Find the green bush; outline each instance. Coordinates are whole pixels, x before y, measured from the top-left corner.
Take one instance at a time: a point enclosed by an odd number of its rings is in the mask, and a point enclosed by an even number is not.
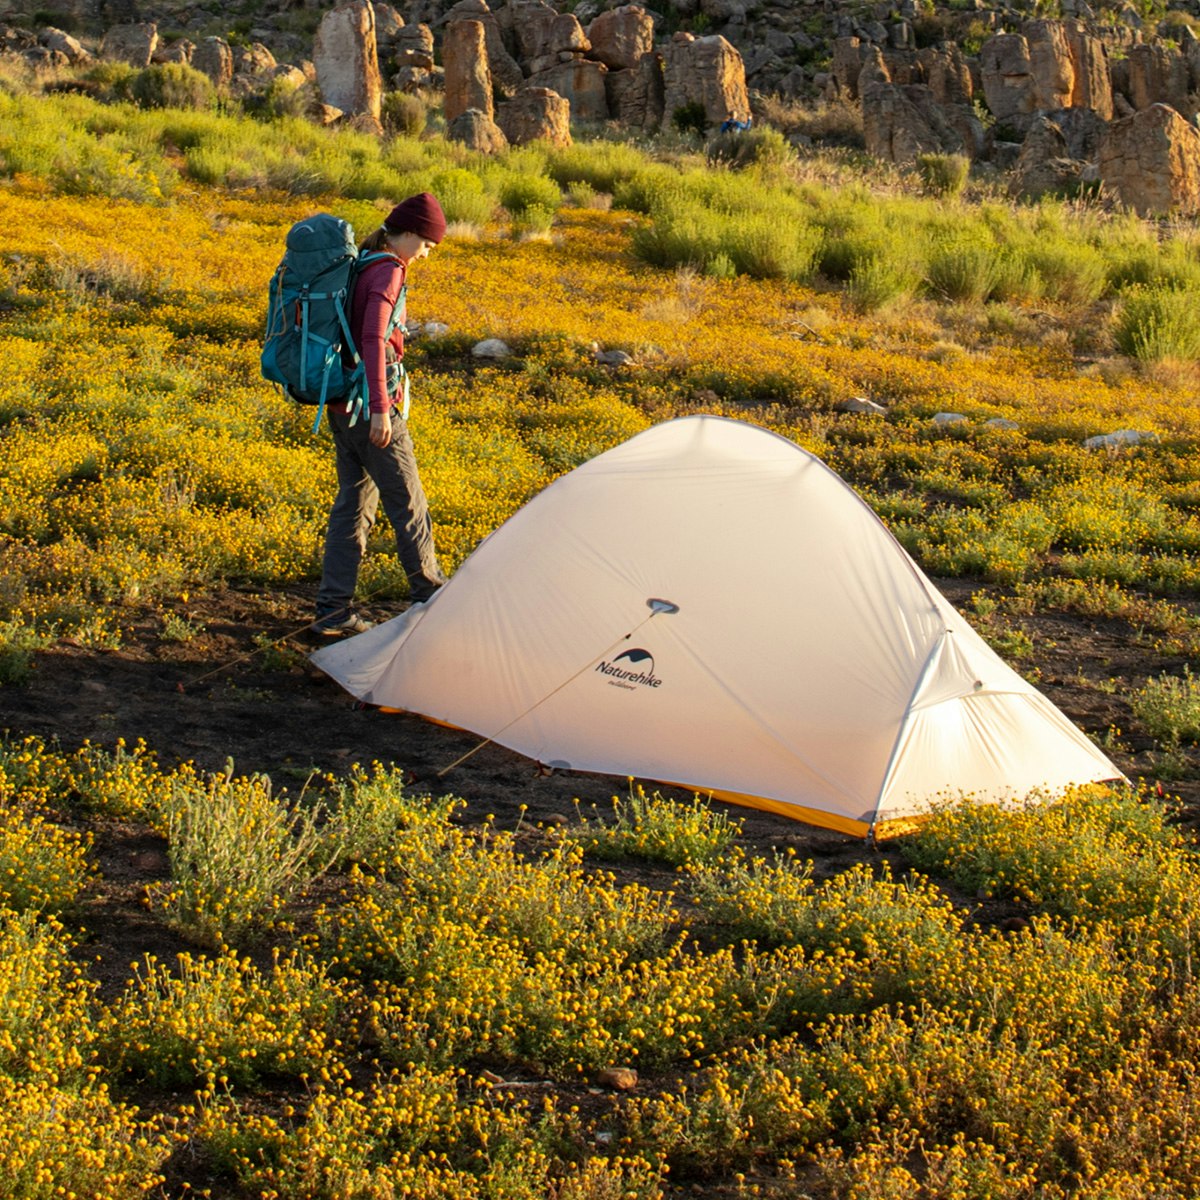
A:
[[[696,101],[676,108],[671,115],[672,126],[681,134],[695,134],[701,137],[706,135],[709,124],[705,107],[703,103]]]
[[[142,108],[153,109],[171,108],[199,110],[210,106],[214,97],[214,86],[205,74],[183,63],[152,64],[140,72],[132,81],[131,90],[132,99]]]
[[[753,165],[780,166],[787,164],[795,157],[795,152],[782,133],[776,129],[767,127],[748,130],[719,133],[709,141],[706,147],[706,157],[709,164],[728,166],[735,169],[742,169]]]
[[[463,168],[451,168],[433,175],[429,189],[438,197],[449,222],[463,223],[479,227],[486,226],[492,219],[496,206],[496,199],[486,192],[482,181],[477,174]]]
[[[907,262],[881,254],[865,256],[851,268],[847,288],[848,296],[857,309],[864,313],[878,312],[905,301],[915,293],[921,282],[920,271]]]
[[[553,180],[541,175],[521,174],[511,174],[502,180],[499,193],[501,203],[511,216],[518,219],[529,209],[539,209],[554,213],[562,204],[562,195],[558,186]]]
[[[958,154],[926,153],[919,156],[916,160],[916,167],[925,191],[931,195],[942,198],[958,196],[962,191],[968,179],[970,168],[970,161],[966,156]]]
[[[619,142],[592,141],[588,142],[576,142],[570,146],[551,150],[547,162],[547,172],[559,186],[565,188],[576,182],[589,184],[598,192],[614,194],[620,184],[628,182],[647,167],[647,157],[643,152],[628,144]]]
[[[993,245],[968,232],[961,236],[943,238],[934,245],[927,264],[927,281],[935,294],[950,301],[977,304],[987,299],[997,281],[996,250]]]
[[[1125,293],[1116,316],[1114,339],[1121,352],[1142,362],[1150,363],[1169,359],[1192,360],[1200,357],[1200,290],[1187,290],[1159,285],[1133,287]]]
[[[648,796],[641,787],[631,790],[628,799],[613,798],[613,820],[609,822],[585,817],[572,834],[588,853],[607,859],[638,857],[678,866],[697,866],[714,861],[740,833],[742,822],[696,796],[688,803],[677,802],[656,793]]]
[[[428,119],[427,103],[419,97],[405,92],[393,91],[385,94],[383,98],[381,116],[385,130],[408,137],[417,138],[425,131]]]
[[[1155,738],[1165,745],[1176,746],[1183,742],[1194,743],[1200,740],[1200,682],[1186,666],[1182,678],[1165,674],[1150,680],[1130,698],[1133,714]]]

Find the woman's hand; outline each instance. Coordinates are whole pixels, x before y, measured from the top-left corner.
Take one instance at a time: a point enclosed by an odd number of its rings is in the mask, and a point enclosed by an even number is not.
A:
[[[392,436],[391,418],[389,414],[372,413],[370,422],[369,439],[371,444],[379,448],[386,448],[390,443]]]

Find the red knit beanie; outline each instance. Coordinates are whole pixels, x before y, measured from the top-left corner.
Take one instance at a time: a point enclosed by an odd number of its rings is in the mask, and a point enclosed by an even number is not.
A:
[[[443,239],[446,229],[445,215],[437,199],[431,194],[426,192],[408,198],[396,206],[384,220],[384,224],[390,234],[410,232],[436,244]]]

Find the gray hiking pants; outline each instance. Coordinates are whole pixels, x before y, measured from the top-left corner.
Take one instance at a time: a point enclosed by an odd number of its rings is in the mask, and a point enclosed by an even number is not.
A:
[[[406,421],[393,409],[391,443],[383,449],[369,443],[369,418],[360,418],[351,428],[348,414],[329,411],[328,418],[335,445],[338,492],[329,517],[324,553],[322,578],[317,600],[317,617],[351,611],[359,568],[380,501],[395,533],[399,561],[407,574],[413,601],[427,600],[445,580],[437,561],[426,497],[421,483]]]

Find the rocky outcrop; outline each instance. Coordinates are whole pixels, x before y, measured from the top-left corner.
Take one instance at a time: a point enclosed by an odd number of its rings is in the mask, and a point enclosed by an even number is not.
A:
[[[1107,121],[1113,117],[1113,95],[1107,51],[1103,42],[1088,31],[1081,21],[1066,21],[1064,26],[1074,74],[1069,109],[1091,109],[1102,119]]]
[[[271,73],[278,64],[272,52],[262,43],[256,42],[233,51],[234,75],[260,76]]]
[[[468,110],[476,110],[484,115],[490,123],[494,115],[492,85],[486,50],[485,31],[482,23],[474,20],[456,20],[447,25],[443,42],[444,85],[445,89],[444,112],[446,121],[451,123]]]
[[[523,145],[533,141],[544,139],[557,146],[567,146],[571,144],[569,103],[563,98],[547,88],[524,87],[511,98],[497,105],[497,122],[512,145]]]
[[[459,114],[447,127],[447,137],[451,140],[458,142],[479,153],[492,154],[500,152],[507,148],[509,143],[504,133],[490,115],[478,109],[470,108]]]
[[[864,136],[868,153],[883,160],[899,164],[909,164],[925,153],[960,153],[972,158],[978,157],[984,144],[983,129],[971,111],[960,106],[948,108],[938,104],[931,89],[925,85],[905,85],[878,82],[867,85],[862,96]]]
[[[1071,44],[1062,22],[1038,20],[1025,23],[1021,33],[996,35],[985,42],[980,53],[980,73],[983,90],[989,109],[1000,123],[1023,132],[1028,129],[1035,111],[1070,107],[1076,84],[1076,74],[1072,59]]]
[[[621,70],[609,70],[605,77],[606,92],[610,117],[621,125],[637,130],[655,130],[661,127],[664,115],[665,92],[661,64],[656,55],[646,55],[637,67]]]
[[[1088,165],[1083,159],[1072,156],[1065,136],[1058,124],[1046,116],[1038,115],[1035,119],[1024,141],[1010,180],[1009,189],[1013,195],[1034,198],[1047,194],[1063,194],[1078,185]]]
[[[1200,133],[1171,107],[1157,104],[1113,123],[1107,129],[1099,150],[1099,175],[1104,187],[1122,203],[1144,216],[1173,213],[1188,216],[1200,213]]]
[[[603,64],[611,71],[636,68],[644,57],[653,53],[654,19],[642,8],[636,5],[625,5],[601,13],[587,26],[586,35],[590,45],[589,57]]]
[[[715,35],[697,38],[688,33],[676,33],[663,50],[664,98],[664,118],[669,121],[675,113],[692,105],[702,106],[708,124],[715,128],[728,119],[746,120],[751,112],[746,88],[744,65],[741,55],[723,36]]]
[[[1033,20],[1025,23],[1021,31],[1027,42],[1030,67],[1030,95],[1031,111],[1059,109],[1070,106],[1075,74],[1067,35],[1062,22],[1049,20]]]
[[[447,13],[444,19],[448,25],[456,20],[477,20],[484,26],[487,58],[494,93],[501,97],[509,97],[524,84],[524,73],[507,48],[502,27],[496,15],[489,7],[485,0],[458,0]]]
[[[974,93],[974,87],[970,69],[959,47],[953,44],[946,47],[930,47],[917,52],[917,61],[926,82],[938,103],[944,105],[971,105]]]
[[[831,66],[832,94],[848,100],[855,100],[859,98],[858,82],[863,66],[863,45],[859,38],[851,36],[835,38]]]
[[[314,42],[313,57],[321,96],[324,102],[348,114],[370,116],[378,123],[381,110],[382,88],[377,55],[374,9],[369,0],[352,0],[327,12],[319,25]]]
[[[397,43],[406,23],[399,11],[390,4],[380,2],[372,4],[375,11],[377,56],[381,71],[385,71],[392,62],[397,48]]]
[[[548,89],[569,101],[571,119],[596,122],[606,120],[609,116],[606,83],[607,68],[601,63],[582,58],[574,58],[531,75],[527,82],[529,87]]]
[[[1195,106],[1189,106],[1189,75],[1187,60],[1178,52],[1158,44],[1143,44],[1131,48],[1127,58],[1129,98],[1135,111],[1145,109],[1155,104],[1168,104],[1181,114],[1191,116]]]
[[[46,27],[39,32],[38,43],[53,54],[61,55],[66,64],[72,66],[86,65],[92,61],[92,55],[77,39],[62,30],[52,27]]]
[[[153,62],[158,64],[175,63],[190,65],[196,48],[195,43],[186,38],[181,38],[167,45],[160,44],[153,57]]]
[[[397,70],[391,81],[394,88],[401,91],[415,91],[432,85],[437,78],[439,69],[435,65],[435,46],[433,32],[425,23],[407,24],[398,31],[392,45],[392,57]]]
[[[204,38],[194,49],[191,60],[192,67],[205,74],[219,89],[227,86],[232,79],[234,71],[234,62],[232,49],[225,39],[213,36]]]
[[[100,56],[105,59],[121,61],[140,69],[149,66],[158,44],[157,26],[151,21],[113,26],[105,34],[100,47]]]

